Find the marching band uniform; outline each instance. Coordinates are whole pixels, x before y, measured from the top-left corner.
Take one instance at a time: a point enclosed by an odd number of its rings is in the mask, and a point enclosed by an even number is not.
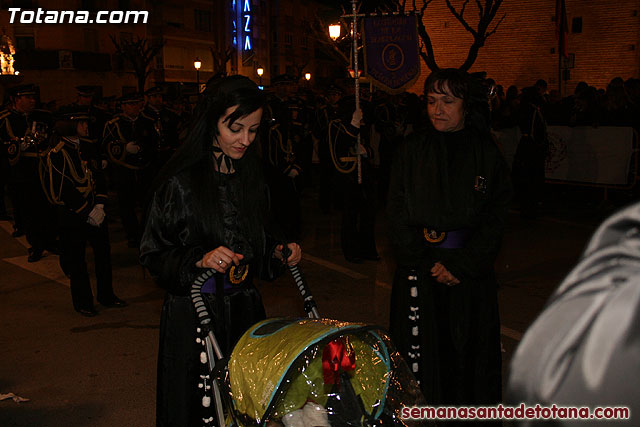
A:
[[[334,170],[329,149],[328,135],[329,131],[329,124],[334,120],[338,119],[338,103],[342,95],[341,90],[335,86],[330,86],[327,91],[327,102],[316,111],[316,126],[317,150],[319,165],[319,206],[322,212],[326,213],[330,212],[332,203],[332,191],[335,187],[334,182]]]
[[[375,242],[376,196],[370,161],[374,153],[368,144],[367,130],[353,121],[349,114],[355,109],[354,99],[348,99],[340,104],[338,115],[340,119],[333,120],[329,127],[329,146],[334,165],[338,171],[337,183],[342,192],[343,199],[341,233],[341,243],[344,257],[349,262],[360,263],[365,259],[374,261],[379,259]],[[361,172],[361,183],[358,183],[358,176],[357,157],[360,153]],[[357,145],[357,136],[361,132],[361,144]]]
[[[56,127],[56,130],[64,129],[59,124],[67,127],[55,145],[47,155],[47,175],[43,180],[47,185],[49,197],[58,207],[61,234],[60,239],[61,246],[60,263],[69,278],[74,309],[83,315],[89,317],[97,314],[93,304],[93,298],[85,258],[86,243],[89,242],[94,252],[97,287],[97,299],[100,304],[110,307],[121,307],[127,304],[114,295],[112,284],[112,271],[109,236],[104,210],[107,199],[106,182],[101,168],[95,168],[81,156],[81,142],[76,130],[79,122],[89,122],[90,116],[85,113],[66,113]],[[88,135],[88,125],[86,131]]]
[[[121,98],[122,110],[129,109],[131,114],[123,113],[119,114],[105,125],[103,136],[103,144],[113,168],[113,184],[118,196],[118,204],[129,247],[138,247],[141,231],[141,227],[135,211],[136,204],[142,201],[155,172],[153,166],[157,158],[158,142],[158,135],[154,127],[153,121],[140,113],[143,98],[138,94],[130,94]]]
[[[43,192],[39,177],[39,166],[48,149],[47,142],[47,135],[52,118],[48,111],[34,109],[35,103],[36,89],[35,85],[21,85],[9,90],[14,103],[12,108],[3,112],[0,116],[0,137],[9,167],[9,180],[10,194],[14,207],[14,236],[19,236],[24,231],[30,244],[28,262],[36,262],[41,258],[44,250],[56,251],[56,236],[55,219],[52,223],[51,218],[55,218],[55,212],[48,203]]]
[[[93,86],[82,85],[76,87],[78,97],[77,101],[61,108],[58,113],[70,113],[83,112],[88,116],[89,134],[85,137],[81,137],[81,153],[84,159],[92,163],[92,167],[103,169],[107,167],[107,157],[101,144],[102,134],[106,122],[111,119],[111,115],[108,111],[93,104],[96,88]]]
[[[161,87],[156,86],[147,90],[145,94],[149,99],[144,109],[142,114],[153,122],[157,136],[158,144],[158,154],[156,170],[160,168],[173,154],[179,145],[179,137],[178,133],[179,125],[179,118],[177,114],[165,106],[162,102],[162,98],[163,91]],[[151,102],[152,97],[160,97],[160,102]]]
[[[263,157],[265,165],[265,174],[267,183],[270,189],[271,199],[271,204],[276,219],[289,240],[294,241],[299,239],[301,223],[300,214],[299,179],[302,169],[298,163],[295,151],[294,140],[291,132],[292,126],[292,119],[287,103],[278,97],[270,97],[267,101],[263,115],[262,137],[263,145]]]

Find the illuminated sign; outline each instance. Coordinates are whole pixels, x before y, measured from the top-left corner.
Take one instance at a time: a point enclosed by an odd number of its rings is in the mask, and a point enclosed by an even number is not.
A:
[[[231,33],[232,45],[237,48],[237,33],[236,12],[236,1],[232,0],[231,9],[231,13],[232,35]]]
[[[242,60],[245,65],[253,56],[253,33],[252,29],[253,25],[252,15],[251,0],[241,0],[243,1],[241,17],[242,29]]]
[[[253,46],[253,17],[251,0],[231,0],[231,38],[233,46],[240,50],[243,64],[247,64],[254,55]]]

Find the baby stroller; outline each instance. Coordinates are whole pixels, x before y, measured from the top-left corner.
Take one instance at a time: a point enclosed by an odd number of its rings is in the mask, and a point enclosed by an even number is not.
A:
[[[203,395],[202,405],[212,410],[210,416],[202,419],[203,425],[288,427],[412,425],[411,421],[401,418],[402,407],[424,406],[425,402],[418,385],[401,356],[394,349],[389,337],[379,327],[319,318],[315,303],[298,268],[289,267],[305,302],[305,310],[310,318],[294,319],[268,319],[258,323],[245,332],[236,345],[229,359],[224,358],[215,338],[210,314],[201,294],[202,285],[215,274],[215,270],[208,270],[195,280],[190,293],[198,316],[198,340],[203,346],[200,360],[204,367],[199,386]]]

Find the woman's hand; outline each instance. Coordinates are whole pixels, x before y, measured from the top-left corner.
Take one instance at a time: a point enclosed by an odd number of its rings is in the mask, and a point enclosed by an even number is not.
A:
[[[242,254],[236,253],[224,246],[219,246],[219,247],[205,254],[201,260],[195,263],[197,268],[211,268],[222,273],[226,272],[233,264],[238,265],[244,257]]]
[[[456,285],[461,282],[447,270],[446,267],[439,262],[436,262],[431,270],[432,276],[435,277],[437,282],[445,284],[451,286]]]
[[[289,266],[293,266],[297,265],[300,260],[302,256],[302,252],[300,246],[296,243],[288,243],[287,246],[291,253],[289,257],[288,257],[286,261]],[[273,256],[283,261],[282,250],[284,245],[279,245],[275,248]]]

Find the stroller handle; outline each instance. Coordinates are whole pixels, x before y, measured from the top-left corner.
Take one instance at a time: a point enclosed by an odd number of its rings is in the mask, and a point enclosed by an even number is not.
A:
[[[195,341],[204,345],[204,350],[201,354],[200,359],[201,363],[207,365],[209,373],[213,372],[217,360],[221,360],[223,356],[221,349],[213,332],[212,318],[209,312],[202,296],[202,287],[206,281],[216,274],[221,276],[222,275],[213,269],[207,269],[196,278],[191,288],[191,299],[197,315],[197,321],[200,326],[196,331],[200,337]],[[217,421],[217,425],[221,426],[225,425],[223,407],[220,386],[216,378],[211,375],[201,375],[203,396],[202,404],[205,408],[210,406],[211,398],[208,394],[208,389],[212,388],[214,403],[214,411]],[[208,425],[215,420],[212,418],[202,418],[203,425]]]
[[[314,298],[302,273],[297,265],[293,266],[288,266],[304,302],[304,310],[310,318],[320,318],[316,303]],[[286,260],[291,255],[291,251],[286,244],[283,244],[282,253],[283,259]]]

